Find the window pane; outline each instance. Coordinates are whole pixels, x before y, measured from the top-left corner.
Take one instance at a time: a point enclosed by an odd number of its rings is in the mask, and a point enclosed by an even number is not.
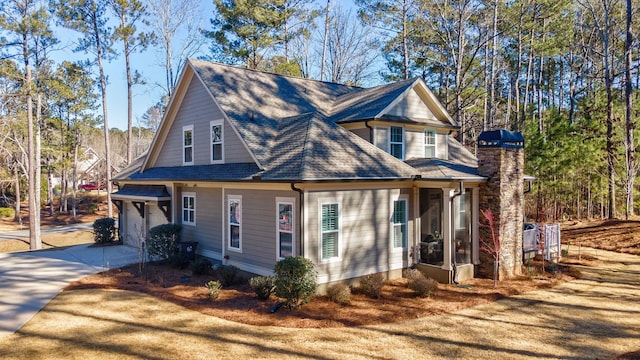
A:
[[[291,256],[293,255],[292,251],[293,237],[292,233],[280,232],[280,252],[279,256],[282,257],[286,257]]]
[[[192,147],[188,147],[184,148],[184,162],[187,163],[191,162],[193,161],[192,154]]]
[[[338,250],[337,252],[338,244],[338,232],[331,232],[329,233],[324,233],[322,236],[322,259],[329,259],[334,257],[338,257]]]
[[[399,159],[402,159],[402,144],[391,144],[391,155]]]
[[[393,142],[397,142],[402,143],[403,141],[403,129],[400,127],[391,127],[390,141]]]
[[[240,220],[241,215],[240,208],[240,201],[238,200],[230,200],[229,203],[229,209],[230,223],[235,224],[240,224],[241,218]]]
[[[212,142],[214,143],[223,141],[222,140],[222,126],[220,125],[216,125],[212,126]]]
[[[186,130],[188,131],[184,131],[184,144],[185,146],[189,146],[192,145],[192,131],[190,130]]]
[[[338,230],[338,204],[326,204],[322,206],[322,230],[327,231]]]
[[[239,248],[240,246],[240,226],[238,225],[232,225],[234,224],[230,225],[230,247],[235,248]]]
[[[398,248],[402,248],[406,247],[406,227],[405,223],[400,225],[394,225],[393,230],[393,235],[394,247]]]
[[[216,161],[217,160],[222,160],[222,144],[213,144],[212,147],[212,160]]]
[[[279,215],[278,226],[279,230],[284,231],[292,231],[292,204],[279,204]]]

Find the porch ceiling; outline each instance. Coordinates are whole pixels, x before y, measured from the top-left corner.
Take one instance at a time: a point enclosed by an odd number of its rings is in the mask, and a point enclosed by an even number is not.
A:
[[[112,199],[121,200],[156,201],[164,201],[171,200],[171,196],[164,185],[148,185],[130,184],[126,184],[118,191],[110,195]]]

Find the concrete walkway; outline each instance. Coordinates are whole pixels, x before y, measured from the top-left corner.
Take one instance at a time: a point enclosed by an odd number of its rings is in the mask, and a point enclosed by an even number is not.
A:
[[[129,246],[88,247],[92,244],[85,244],[66,248],[14,253],[0,253],[0,337],[13,333],[30,319],[68,284],[87,275],[93,274],[108,269],[123,266],[138,261],[137,250]]]

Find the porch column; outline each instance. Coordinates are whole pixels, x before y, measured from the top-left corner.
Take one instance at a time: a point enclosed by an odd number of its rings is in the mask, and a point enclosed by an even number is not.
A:
[[[472,215],[472,263],[476,265],[480,264],[480,255],[479,232],[479,225],[480,221],[479,210],[479,188],[472,188],[472,205],[473,203]]]
[[[443,226],[442,230],[443,246],[443,264],[442,269],[450,271],[452,270],[452,254],[451,243],[453,223],[452,214],[452,204],[451,197],[455,190],[451,188],[442,188],[443,194],[443,207],[442,211],[443,217]]]

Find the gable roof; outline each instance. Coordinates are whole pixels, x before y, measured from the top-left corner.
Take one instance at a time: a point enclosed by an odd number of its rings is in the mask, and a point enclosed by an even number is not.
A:
[[[156,152],[149,155],[142,165],[145,175],[128,172],[119,179],[175,179],[230,180],[230,173],[237,180],[261,179],[268,180],[376,179],[405,179],[415,177],[420,171],[377,147],[339,125],[346,122],[383,119],[386,111],[412,91],[416,91],[442,122],[441,126],[457,127],[421,79],[412,79],[366,89],[362,88],[274,74],[203,61],[190,59],[185,68],[152,147]],[[255,161],[253,165],[245,164],[234,171],[227,164],[180,167],[179,174],[173,174],[171,168],[153,168],[148,157],[155,156],[170,128],[187,86],[192,81],[199,81],[211,97],[212,101],[221,109],[225,119]]]

